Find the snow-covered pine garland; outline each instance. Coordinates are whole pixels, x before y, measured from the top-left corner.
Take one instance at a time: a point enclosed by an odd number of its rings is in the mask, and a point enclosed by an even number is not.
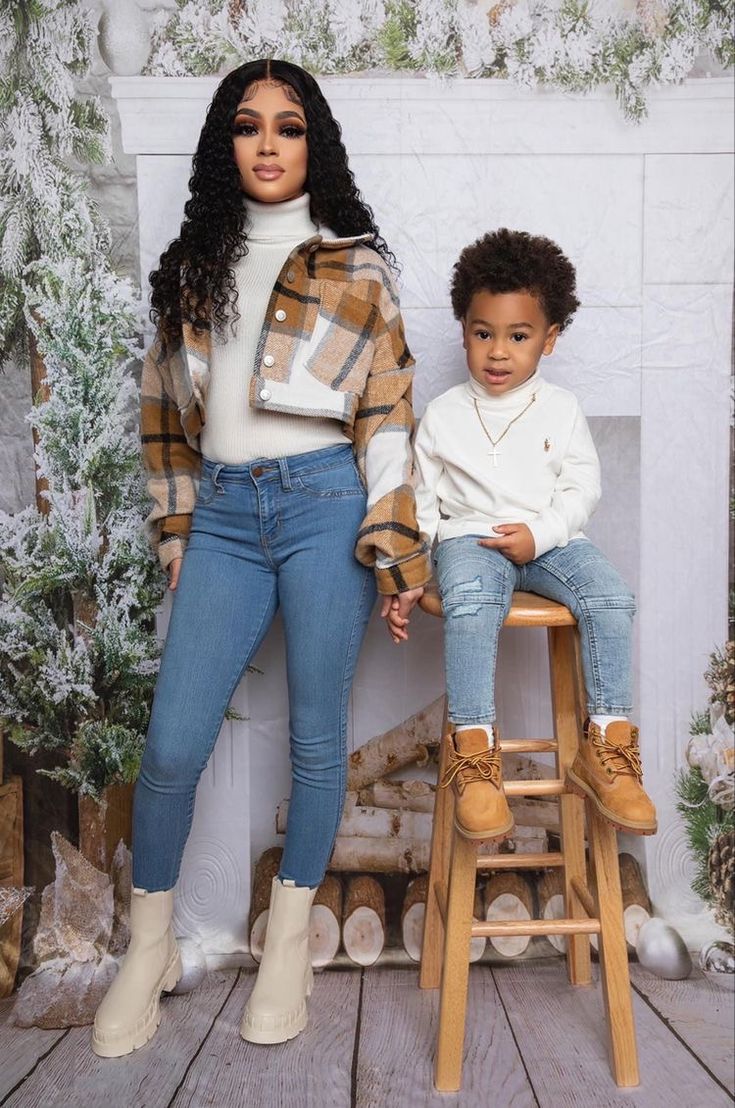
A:
[[[613,86],[626,118],[639,119],[646,115],[645,91],[651,86],[684,80],[701,51],[710,51],[722,65],[731,65],[735,59],[732,31],[734,0],[565,0],[178,0],[178,11],[161,13],[154,27],[154,49],[146,72],[161,75],[203,75],[217,73],[236,64],[264,56],[289,59],[318,74],[336,74],[378,69],[393,71],[407,70],[474,77],[506,77],[527,88],[541,83],[572,92],[586,91],[606,83]]]
[[[28,416],[39,436],[37,467],[47,481],[48,514],[30,507],[14,515],[0,512],[0,725],[14,742],[33,753],[42,750],[58,751],[59,765],[49,774],[71,788],[98,798],[108,784],[133,781],[139,766],[158,656],[153,616],[162,594],[162,578],[141,530],[146,504],[136,428],[137,393],[130,362],[140,351],[141,305],[132,284],[113,273],[108,262],[109,231],[86,195],[83,179],[64,160],[69,154],[81,159],[101,153],[108,124],[97,103],[74,100],[73,79],[89,71],[91,38],[88,14],[79,0],[48,0],[21,4],[0,0],[0,39],[5,57],[17,67],[16,76],[3,81],[0,99],[0,185],[5,189],[0,219],[3,351],[28,359],[18,337],[27,327],[45,364],[49,397]]]
[[[96,98],[77,99],[73,81],[88,72],[94,29],[92,14],[77,0],[0,0],[0,275],[0,365],[13,351],[23,355],[24,326],[22,278],[25,265],[41,257],[59,260],[70,254],[106,249],[106,230],[79,176],[68,163],[70,158],[85,162],[103,162],[110,154],[109,121]]]

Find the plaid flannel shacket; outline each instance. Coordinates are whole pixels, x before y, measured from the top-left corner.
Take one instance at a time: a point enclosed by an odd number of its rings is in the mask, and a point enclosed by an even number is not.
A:
[[[248,400],[252,407],[298,414],[337,418],[343,422],[368,492],[367,513],[356,537],[355,555],[362,564],[374,567],[379,593],[390,595],[426,584],[432,578],[428,544],[417,528],[413,485],[411,440],[414,424],[411,395],[413,359],[407,347],[395,288],[389,268],[369,243],[371,236],[328,240],[316,235],[290,252],[274,285],[259,340]],[[198,333],[184,322],[181,346],[162,357],[160,340],[155,339],[144,361],[141,390],[141,432],[144,461],[153,508],[146,522],[149,536],[164,568],[184,553],[196,498],[200,468],[199,434],[206,420],[206,397],[210,371],[210,332]]]

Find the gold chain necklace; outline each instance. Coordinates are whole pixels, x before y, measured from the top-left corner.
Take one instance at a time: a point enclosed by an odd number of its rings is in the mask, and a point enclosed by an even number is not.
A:
[[[498,438],[495,441],[490,434],[482,418],[478,403],[477,398],[473,397],[474,406],[480,423],[485,434],[494,449],[487,453],[493,458],[493,467],[497,469],[498,463],[498,445],[509,431],[513,424],[519,420],[536,400],[536,393],[534,392],[526,406],[510,421]]]

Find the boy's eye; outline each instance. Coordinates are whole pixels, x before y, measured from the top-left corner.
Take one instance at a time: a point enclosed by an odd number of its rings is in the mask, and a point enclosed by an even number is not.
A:
[[[516,332],[511,337],[513,341],[518,343],[526,341],[528,337],[527,333],[520,332]]]
[[[475,336],[483,341],[490,338],[490,334],[487,330],[482,329],[475,331]]]

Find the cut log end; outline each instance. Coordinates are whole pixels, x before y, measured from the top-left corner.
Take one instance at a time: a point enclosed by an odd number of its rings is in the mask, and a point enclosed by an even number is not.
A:
[[[522,876],[516,873],[499,873],[489,881],[485,890],[485,919],[499,922],[519,920],[531,920],[533,913],[533,906],[530,888]],[[491,945],[497,952],[505,957],[516,957],[524,953],[530,942],[530,936],[496,936],[490,938]]]
[[[375,963],[382,952],[385,942],[385,931],[378,914],[375,910],[366,906],[362,906],[355,909],[343,925],[343,942],[345,951],[351,960],[360,966],[369,966]]]
[[[310,915],[309,946],[311,963],[314,968],[322,968],[331,962],[336,955],[339,948],[340,936],[339,922],[330,907],[325,904],[316,904],[312,907]]]

